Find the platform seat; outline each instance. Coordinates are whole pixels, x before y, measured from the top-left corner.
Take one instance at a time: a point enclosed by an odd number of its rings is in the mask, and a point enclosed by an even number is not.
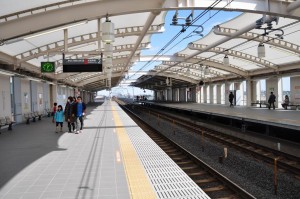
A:
[[[6,117],[0,117],[0,130],[1,128],[1,127],[6,126],[8,126],[8,130],[12,130],[12,124],[16,122],[13,122],[9,116],[4,116]],[[1,135],[1,131],[0,133]]]
[[[268,101],[258,101],[258,100],[254,102],[251,102],[251,106],[258,105],[259,105],[260,109],[262,106],[263,105],[265,105],[267,108],[269,105],[270,104],[266,102]]]

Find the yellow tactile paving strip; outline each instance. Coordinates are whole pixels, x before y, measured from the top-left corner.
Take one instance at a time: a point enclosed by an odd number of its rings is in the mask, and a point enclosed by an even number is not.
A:
[[[143,166],[139,159],[137,154],[126,132],[125,128],[116,128],[116,131],[118,138],[122,155],[123,164],[124,166],[128,182],[130,195],[132,199],[152,199],[157,198],[152,185],[150,183],[149,179]],[[114,106],[112,106],[112,110],[115,125],[119,127],[124,125],[123,124]]]

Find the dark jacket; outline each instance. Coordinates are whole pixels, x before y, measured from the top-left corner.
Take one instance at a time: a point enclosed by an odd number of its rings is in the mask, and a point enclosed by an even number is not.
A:
[[[233,100],[234,98],[234,96],[231,92],[229,95],[229,100]]]
[[[276,100],[276,96],[273,94],[271,94],[269,98],[268,103],[274,103]]]
[[[76,116],[75,118],[76,113],[74,109],[75,109],[75,104],[77,103],[73,103],[71,104],[68,102],[65,107],[65,113],[64,111],[65,117],[65,121],[68,122],[68,118],[69,119],[71,123],[75,122],[76,118]]]

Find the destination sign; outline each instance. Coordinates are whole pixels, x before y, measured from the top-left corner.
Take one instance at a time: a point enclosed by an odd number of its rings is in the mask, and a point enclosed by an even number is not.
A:
[[[81,64],[79,65],[86,64],[102,64],[100,59],[64,59],[63,62],[64,65],[72,65],[75,64],[73,65]]]
[[[63,72],[102,72],[102,60],[100,59],[63,59]]]

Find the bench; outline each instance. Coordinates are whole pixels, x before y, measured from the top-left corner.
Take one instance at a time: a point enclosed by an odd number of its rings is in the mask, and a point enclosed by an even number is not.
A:
[[[37,112],[32,112],[30,113],[26,113],[25,112],[24,117],[26,120],[26,124],[29,124],[30,123],[30,119],[32,119],[32,122],[36,122],[36,118],[38,118],[38,120],[41,120],[41,116],[43,115]]]
[[[5,116],[7,117],[0,117],[0,130],[2,126],[8,126],[8,130],[12,130],[12,124],[16,122],[13,122],[9,116]],[[0,133],[1,135],[1,131]]]
[[[265,101],[254,101],[256,102],[251,102],[251,106],[258,105],[259,105],[260,109],[262,106],[263,105],[265,105],[267,108],[269,105],[270,104]]]
[[[47,117],[50,117],[52,112],[50,109],[45,109],[45,114],[46,112]]]
[[[296,103],[291,102],[287,105],[285,106],[287,107],[291,107],[289,108],[295,107],[295,110],[299,110],[300,108],[300,104],[296,104]]]

